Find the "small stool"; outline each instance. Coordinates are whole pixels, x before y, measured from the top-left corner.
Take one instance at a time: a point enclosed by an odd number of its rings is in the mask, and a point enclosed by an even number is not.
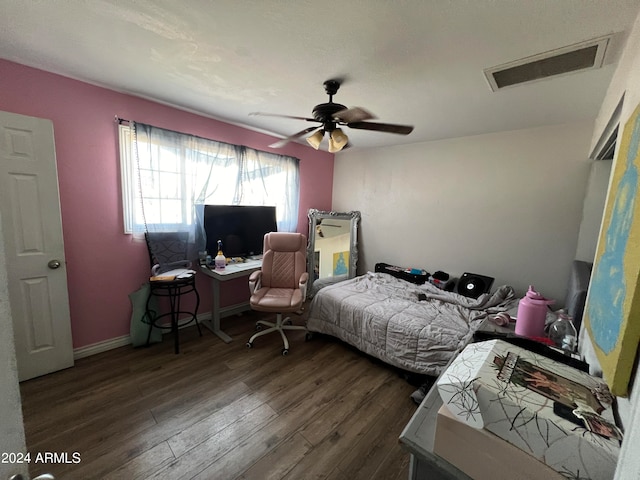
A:
[[[200,336],[203,336],[197,318],[197,312],[199,307],[200,299],[198,292],[195,285],[195,273],[188,277],[171,280],[158,280],[150,281],[150,292],[147,301],[145,314],[143,321],[149,324],[149,330],[147,340],[147,347],[149,344],[152,330],[154,327],[162,329],[170,329],[174,335],[174,341],[175,353],[179,354],[179,328],[189,324],[193,321],[196,325]],[[170,305],[170,311],[159,315],[149,307],[152,294],[158,297],[168,297]],[[192,292],[196,295],[196,304],[193,312],[184,311],[180,309],[180,301],[182,296]],[[160,319],[165,317],[170,317],[170,325],[165,326],[160,323]],[[187,315],[187,318],[179,319],[180,315]]]

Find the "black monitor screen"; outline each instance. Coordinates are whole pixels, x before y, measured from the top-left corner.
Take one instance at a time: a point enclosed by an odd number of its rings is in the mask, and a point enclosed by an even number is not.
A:
[[[204,228],[206,236],[206,248],[210,255],[214,256],[217,252],[217,243],[220,239],[223,244],[223,251],[226,257],[246,257],[263,253],[263,247],[264,235],[269,232],[277,231],[276,206],[241,206],[219,205],[204,205]]]

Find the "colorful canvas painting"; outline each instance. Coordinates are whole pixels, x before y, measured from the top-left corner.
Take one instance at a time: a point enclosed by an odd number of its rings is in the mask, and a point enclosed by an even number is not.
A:
[[[348,273],[347,260],[349,257],[349,251],[345,251],[343,252],[338,252],[333,254],[333,275],[336,276],[341,275],[345,275]]]
[[[624,127],[622,139],[611,179],[585,312],[585,322],[603,370],[604,378],[614,395],[626,396],[640,337],[640,202],[639,181],[640,159],[640,104]]]

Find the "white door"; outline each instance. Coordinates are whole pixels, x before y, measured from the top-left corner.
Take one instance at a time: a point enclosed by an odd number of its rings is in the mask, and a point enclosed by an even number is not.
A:
[[[13,320],[18,376],[21,381],[72,366],[74,362],[70,322],[66,269],[64,255],[53,129],[52,121],[4,112],[0,112],[0,203],[10,301]]]

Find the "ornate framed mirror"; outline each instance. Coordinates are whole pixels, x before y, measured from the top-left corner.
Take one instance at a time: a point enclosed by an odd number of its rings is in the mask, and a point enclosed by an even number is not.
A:
[[[336,282],[355,277],[358,257],[357,231],[360,218],[360,211],[343,212],[323,211],[310,209],[308,213],[309,221],[309,239],[307,253],[309,280],[308,292],[311,297],[322,287]]]

